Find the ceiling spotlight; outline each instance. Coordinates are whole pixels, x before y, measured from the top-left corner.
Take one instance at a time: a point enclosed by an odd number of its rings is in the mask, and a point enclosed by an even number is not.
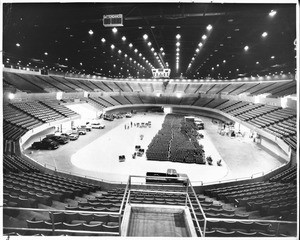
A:
[[[154,48],[151,48],[152,53],[154,50]]]
[[[142,55],[142,53],[139,53],[140,58]]]
[[[134,52],[137,53],[139,51],[136,49],[134,49]]]
[[[244,49],[246,51],[250,50],[249,49],[249,46],[245,46]]]
[[[20,47],[20,44],[18,43],[15,44],[17,45],[15,46]]]
[[[130,48],[134,46],[133,45],[131,42],[129,45]]]
[[[181,37],[181,35],[179,34],[178,35],[177,33],[176,38],[178,41]]]
[[[165,56],[165,54],[166,53],[162,52],[162,55]]]
[[[160,50],[161,51],[165,50],[161,47]]]
[[[180,49],[178,48],[176,48],[177,53]]]
[[[150,42],[148,42],[148,46],[151,46],[153,44]]]
[[[209,32],[212,28],[212,25],[209,24],[206,28]]]
[[[126,41],[126,37],[124,35],[122,38],[123,41]]]
[[[256,63],[257,64],[259,64],[258,60]]]
[[[118,50],[119,55],[121,52],[121,50]]]
[[[266,32],[262,33],[262,37],[266,37],[268,34],[269,33]]]
[[[117,28],[113,27],[115,28],[112,28],[112,32],[115,33],[117,32]]]
[[[197,45],[200,47],[204,46],[203,45],[201,42]]]
[[[273,10],[271,10],[269,14],[269,16],[273,17],[274,16],[275,16],[277,12]]]
[[[202,38],[204,40],[208,37],[205,35],[203,35]]]
[[[49,54],[46,52],[43,54],[47,56]]]
[[[112,43],[111,48],[112,49],[116,48],[115,47]]]
[[[88,35],[93,35],[94,32],[91,30],[90,29],[88,33],[90,34]]]
[[[226,60],[223,60],[223,63],[226,63]]]
[[[158,53],[154,52],[154,56],[158,55],[156,54]]]
[[[144,40],[147,40],[148,39],[148,35],[146,34],[144,34],[143,37]]]
[[[106,39],[105,41],[105,38],[102,38],[101,41],[103,43],[105,43]]]
[[[271,56],[271,59],[274,59],[275,57],[276,56]]]
[[[198,47],[196,50],[197,53],[200,51]]]
[[[126,54],[124,55],[125,59],[128,55]]]
[[[180,45],[179,41],[178,43],[177,41],[176,46],[179,47]]]

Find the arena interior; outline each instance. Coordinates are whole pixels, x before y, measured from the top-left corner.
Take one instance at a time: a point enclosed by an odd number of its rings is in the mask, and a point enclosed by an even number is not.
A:
[[[280,3],[281,4],[207,3],[191,2],[143,3],[3,3],[2,106],[3,151],[1,208],[2,236],[13,239],[26,236],[45,238],[51,236],[68,237],[165,237],[260,238],[264,237],[294,239],[299,238],[298,217],[298,147],[297,134],[299,120],[298,116],[297,35],[298,2]]]

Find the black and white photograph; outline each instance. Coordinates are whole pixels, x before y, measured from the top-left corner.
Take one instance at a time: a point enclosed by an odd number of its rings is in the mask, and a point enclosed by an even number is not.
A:
[[[169,1],[21,1],[1,1],[1,101],[1,130],[2,148],[0,208],[0,239],[85,239],[156,238],[177,239],[188,237],[198,239],[299,239],[299,162],[298,141],[299,119],[299,3],[293,0],[283,1]]]

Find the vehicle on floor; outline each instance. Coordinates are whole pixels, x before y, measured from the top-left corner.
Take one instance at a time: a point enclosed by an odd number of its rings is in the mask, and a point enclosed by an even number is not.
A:
[[[105,114],[103,117],[103,119],[109,121],[113,121],[114,119],[115,118],[111,115],[109,115]]]
[[[125,116],[127,117],[125,118],[131,118],[132,116],[132,114],[131,113],[127,113]]]
[[[38,142],[34,142],[31,147],[31,148],[36,149],[46,149],[50,150],[57,149],[59,147],[59,143],[48,138],[44,138],[43,140]]]
[[[85,127],[77,126],[79,127],[72,128],[73,132],[78,133],[80,135],[86,135],[87,131]]]
[[[88,122],[87,121],[86,125],[80,127],[87,129],[85,130],[87,131],[91,131],[92,129],[92,127],[90,123]]]
[[[94,122],[96,123],[91,123],[91,128],[100,129],[104,129],[105,127],[106,126],[102,124],[98,122],[99,123]]]
[[[73,141],[78,139],[79,138],[79,134],[74,132],[72,133],[71,133],[68,135],[70,140]]]
[[[54,141],[59,143],[60,144],[65,144],[69,142],[69,138],[61,135],[62,136],[53,135],[49,135],[45,137],[48,139],[50,139]]]

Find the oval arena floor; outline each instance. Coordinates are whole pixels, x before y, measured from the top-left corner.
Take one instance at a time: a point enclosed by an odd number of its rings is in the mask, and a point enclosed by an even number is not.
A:
[[[24,153],[42,164],[52,168],[66,172],[96,178],[110,182],[118,182],[126,183],[129,175],[145,175],[147,171],[165,172],[170,168],[176,169],[180,173],[186,173],[194,186],[206,183],[230,179],[248,177],[263,172],[271,170],[283,164],[284,160],[276,157],[261,149],[247,137],[243,138],[241,137],[233,138],[219,135],[217,131],[218,125],[214,124],[209,118],[202,117],[205,124],[205,130],[201,130],[205,138],[199,141],[204,147],[206,156],[211,155],[214,161],[212,166],[207,165],[176,163],[165,161],[151,161],[147,160],[145,154],[141,157],[131,158],[137,144],[145,149],[159,130],[164,120],[165,114],[159,113],[139,113],[130,118],[116,119],[112,122],[102,120],[106,127],[105,129],[94,129],[86,135],[82,136],[77,140],[61,146],[55,150],[45,150],[33,151],[29,148]],[[151,128],[137,128],[133,123],[152,122]],[[125,155],[126,159],[125,162],[119,162],[119,155]],[[221,158],[223,162],[222,166],[217,166],[216,161]],[[126,125],[130,129],[125,129]]]

